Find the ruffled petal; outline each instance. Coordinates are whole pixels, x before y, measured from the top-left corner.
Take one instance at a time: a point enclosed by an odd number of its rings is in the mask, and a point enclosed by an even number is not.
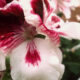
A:
[[[24,14],[23,14],[23,11],[22,8],[20,7],[20,5],[18,5],[14,0],[13,2],[5,6],[5,7],[0,9],[0,48],[4,50],[11,47],[13,47],[13,45],[16,45],[19,42],[20,43],[20,41],[18,41],[20,39],[20,34],[19,33],[20,33],[21,27],[24,22]],[[17,40],[18,42],[16,43]],[[15,42],[15,43],[14,43]]]
[[[0,71],[4,71],[6,69],[5,60],[5,56],[0,50]]]
[[[67,22],[63,24],[62,25],[62,26],[59,30],[59,32],[63,33],[63,36],[70,39],[80,39],[80,23],[74,22]]]
[[[60,40],[59,36],[58,31],[57,31],[61,24],[64,23],[63,20],[60,19],[57,15],[52,12],[53,13],[49,13],[51,14],[47,17],[46,18],[44,22],[44,25],[43,23],[40,27],[39,25],[40,28],[38,28],[42,30],[41,31],[47,35],[47,36],[53,41],[51,42],[57,46],[59,46]]]
[[[62,54],[60,50],[56,47],[53,46],[52,43],[51,44],[49,40],[41,39],[35,39],[34,42],[36,46],[38,51],[39,51],[39,53],[41,60],[38,64],[39,65],[27,65],[29,64],[25,62],[25,58],[27,50],[26,51],[26,46],[28,42],[25,42],[23,43],[15,49],[13,51],[11,55],[11,70],[12,68],[11,73],[11,75],[13,80],[60,80],[62,76],[64,71],[64,67],[61,63],[62,59]]]

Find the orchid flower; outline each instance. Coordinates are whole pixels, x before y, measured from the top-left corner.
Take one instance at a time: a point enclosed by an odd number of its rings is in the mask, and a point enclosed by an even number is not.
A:
[[[12,79],[15,80],[60,80],[64,72],[64,65],[62,65],[62,53],[59,48],[60,41],[60,37],[59,36],[61,35],[66,37],[80,39],[80,31],[79,33],[80,28],[80,24],[78,23],[73,22],[69,23],[64,23],[64,21],[60,19],[57,15],[53,13],[54,11],[54,6],[53,6],[49,3],[47,3],[47,0],[12,0],[8,2],[7,3],[7,0],[2,1],[2,0],[0,2],[1,7],[0,10],[0,49],[5,53],[10,54],[11,73]],[[73,27],[75,28],[72,28]]]

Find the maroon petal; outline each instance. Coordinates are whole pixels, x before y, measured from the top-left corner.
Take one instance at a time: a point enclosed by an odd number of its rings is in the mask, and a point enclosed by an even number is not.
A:
[[[4,0],[0,0],[0,8],[4,7],[6,5],[6,1]]]
[[[15,29],[19,29],[21,25],[22,23],[23,25],[24,20],[24,16],[23,11],[20,7],[19,5],[15,4],[11,4],[6,10],[5,8],[0,10],[0,35],[5,34],[9,32],[11,32],[15,30]]]
[[[9,3],[14,0],[6,0],[6,3]]]
[[[3,9],[0,9],[0,48],[5,51],[11,50],[12,49],[19,45],[23,40],[22,36],[21,38],[21,32],[20,34],[21,30],[20,32],[21,28],[22,24],[23,26],[24,20],[24,16],[22,8],[17,4],[11,4],[6,10],[5,6]]]
[[[42,0],[32,0],[31,3],[33,9],[36,14],[39,14],[42,19],[43,19],[43,4]]]
[[[0,0],[0,8],[4,7],[4,6],[8,4],[6,3],[9,3],[14,0]]]

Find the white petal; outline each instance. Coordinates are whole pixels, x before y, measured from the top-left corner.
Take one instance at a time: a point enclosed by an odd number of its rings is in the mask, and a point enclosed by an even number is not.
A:
[[[6,69],[5,60],[5,56],[0,50],[0,71],[2,71]]]
[[[60,50],[52,45],[50,41],[49,40],[41,39],[35,39],[34,41],[38,50],[40,53],[41,61],[37,66],[29,65],[26,63],[25,62],[25,56],[27,51],[26,50],[26,46],[27,42],[22,43],[22,44],[13,51],[11,57],[11,64],[12,68],[11,73],[13,80],[60,80],[60,78],[61,78],[64,71],[64,67],[61,63],[62,59],[62,55]]]
[[[74,22],[67,22],[61,25],[63,26],[58,30],[61,32],[66,35],[64,35],[64,36],[70,39],[80,39],[80,23]]]
[[[71,17],[71,13],[70,8],[64,8],[63,12],[67,20],[68,19]]]

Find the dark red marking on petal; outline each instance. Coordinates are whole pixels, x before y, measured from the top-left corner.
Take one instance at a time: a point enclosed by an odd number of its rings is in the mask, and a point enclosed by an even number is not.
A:
[[[61,21],[60,20],[57,16],[56,16],[52,16],[51,20],[56,23]]]
[[[14,0],[6,0],[6,3],[9,3]]]
[[[0,0],[0,8],[4,7],[6,5],[6,1],[4,0]]]
[[[1,9],[0,12],[0,35],[6,34],[7,33],[12,32],[17,29],[20,29],[20,27],[24,22],[24,16],[23,11],[19,5],[15,4],[11,4],[7,9]]]
[[[47,10],[50,11],[50,6],[48,0],[44,0]]]
[[[38,62],[42,60],[41,59],[38,51],[34,42],[32,41],[30,42],[29,42],[27,46],[28,50],[25,58],[26,63],[34,65],[38,65]]]
[[[36,14],[38,14],[43,20],[43,4],[42,0],[32,0],[31,3],[33,9]]]
[[[56,27],[57,29],[60,28],[60,25],[57,25]]]

